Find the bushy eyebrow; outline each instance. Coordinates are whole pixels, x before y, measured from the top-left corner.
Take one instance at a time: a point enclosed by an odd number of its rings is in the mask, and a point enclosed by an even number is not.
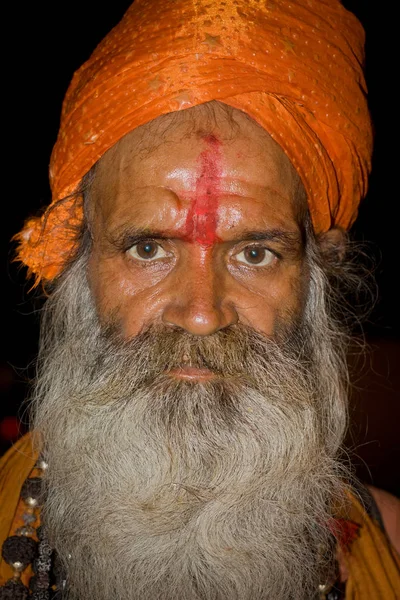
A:
[[[288,251],[298,253],[302,246],[302,236],[300,231],[296,230],[288,230],[277,228],[255,230],[245,229],[233,234],[227,242],[264,241],[277,243]],[[107,235],[108,242],[118,250],[125,251],[135,244],[149,239],[160,240],[177,240],[184,239],[185,236],[176,231],[160,230],[147,228],[127,227],[118,229],[114,232]]]
[[[287,230],[276,228],[271,229],[257,230],[243,230],[236,236],[231,237],[234,240],[257,240],[276,241],[289,244],[299,244],[301,241],[301,233],[297,230]]]
[[[131,226],[119,228],[115,231],[106,235],[108,242],[117,249],[124,251],[129,249],[133,245],[142,241],[152,239],[157,240],[166,239],[164,240],[178,239],[181,237],[175,232],[170,232],[147,228],[141,228]]]

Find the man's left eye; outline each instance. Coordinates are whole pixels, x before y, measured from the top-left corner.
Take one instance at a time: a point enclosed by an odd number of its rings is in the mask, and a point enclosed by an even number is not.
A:
[[[144,261],[153,261],[167,256],[167,254],[160,244],[154,241],[143,241],[133,245],[127,252],[133,258],[137,260]]]
[[[247,265],[258,266],[266,266],[271,264],[276,259],[276,255],[272,252],[266,248],[262,246],[256,246],[252,245],[254,246],[249,246],[236,255],[236,260]]]

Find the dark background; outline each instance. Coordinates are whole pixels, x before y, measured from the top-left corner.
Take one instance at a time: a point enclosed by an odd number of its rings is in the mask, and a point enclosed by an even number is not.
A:
[[[0,264],[3,289],[3,330],[0,363],[0,452],[26,428],[25,408],[22,403],[29,390],[29,380],[35,371],[29,365],[36,355],[38,332],[38,304],[33,301],[21,269],[10,261],[14,251],[9,239],[22,227],[24,219],[50,201],[47,170],[51,150],[56,138],[62,100],[73,73],[89,56],[94,47],[119,20],[129,5],[129,0],[102,3],[91,0],[72,0],[66,3],[26,3],[3,7],[3,27],[2,78],[4,83],[2,120],[3,172],[2,223]],[[399,440],[400,406],[400,340],[398,223],[396,212],[398,201],[398,151],[394,153],[397,121],[393,81],[397,78],[397,34],[394,29],[394,22],[383,3],[361,0],[351,0],[343,3],[359,17],[366,31],[366,71],[370,105],[375,131],[375,148],[369,194],[361,206],[359,218],[352,230],[353,239],[368,242],[367,253],[374,258],[379,297],[372,313],[364,327],[369,348],[366,358],[358,367],[351,404],[352,423],[347,444],[358,474],[363,480],[400,495],[400,444]]]

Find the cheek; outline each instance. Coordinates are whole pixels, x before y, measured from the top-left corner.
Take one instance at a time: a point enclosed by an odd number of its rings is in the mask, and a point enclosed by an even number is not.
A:
[[[124,336],[133,336],[140,332],[144,325],[155,318],[160,302],[160,292],[157,283],[162,275],[141,277],[139,273],[133,273],[126,265],[125,260],[113,258],[108,260],[100,257],[94,252],[89,260],[88,273],[89,284],[92,292],[100,322],[104,325],[112,324],[118,328]]]
[[[300,269],[294,269],[294,272],[283,282],[277,291],[276,298],[277,316],[278,326],[281,324],[286,325],[290,325],[297,321],[303,312],[305,295],[304,292],[306,286]]]
[[[268,275],[256,279],[252,277],[241,277],[241,284],[236,293],[236,302],[240,321],[254,328],[268,336],[274,336],[277,331],[283,327],[287,327],[297,321],[303,309],[303,299],[304,295],[303,274],[301,269],[297,264]]]

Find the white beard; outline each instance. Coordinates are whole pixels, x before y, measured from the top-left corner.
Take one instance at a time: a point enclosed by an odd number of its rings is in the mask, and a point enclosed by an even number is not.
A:
[[[334,563],[333,541],[328,526],[332,503],[344,497],[343,471],[336,459],[346,423],[346,401],[341,385],[342,357],[333,350],[331,339],[338,335],[329,328],[321,299],[322,276],[312,270],[309,298],[303,322],[276,343],[240,325],[202,340],[162,328],[147,331],[128,343],[100,329],[86,280],[84,266],[76,264],[49,303],[42,354],[43,365],[36,392],[35,429],[44,443],[44,457],[50,465],[46,476],[47,499],[42,514],[50,542],[63,562],[68,583],[64,598],[82,600],[308,600],[318,597],[318,584],[324,583]],[[200,383],[178,382],[162,374],[167,366],[176,366],[185,351],[197,365],[200,360],[224,376],[214,382]],[[321,320],[310,332],[307,323],[317,319]]]

